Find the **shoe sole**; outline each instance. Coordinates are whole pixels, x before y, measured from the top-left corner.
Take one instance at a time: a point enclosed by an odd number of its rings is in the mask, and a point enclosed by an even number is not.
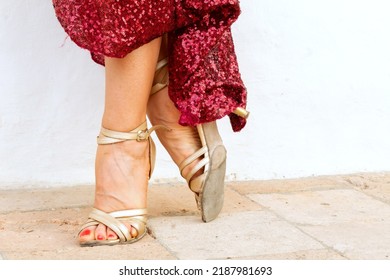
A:
[[[204,222],[209,222],[217,218],[224,204],[224,188],[226,169],[226,155],[227,153],[220,136],[215,122],[214,122],[201,125],[201,128],[198,128],[202,144],[207,146],[210,160],[206,177],[202,188],[199,195],[201,215]]]

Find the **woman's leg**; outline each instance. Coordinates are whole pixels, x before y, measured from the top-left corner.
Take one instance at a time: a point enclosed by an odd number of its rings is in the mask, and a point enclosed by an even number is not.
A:
[[[161,39],[159,38],[135,50],[122,59],[106,58],[106,85],[105,108],[102,121],[102,126],[107,129],[124,132],[130,131],[137,127],[146,120],[146,109],[160,47]],[[96,174],[96,186],[94,207],[105,212],[142,208],[146,208],[148,178],[150,167],[148,141],[127,141],[109,145],[99,145],[97,149],[95,170]],[[117,235],[110,229],[100,223],[98,226],[92,226],[85,229],[79,235],[80,242],[95,240],[117,239]],[[129,225],[127,225],[133,237],[137,236],[137,231]]]
[[[155,93],[155,86],[152,90],[153,95],[149,99],[147,112],[149,119],[153,125],[162,124],[171,128],[170,132],[161,130],[156,132],[161,142],[179,168],[182,176],[186,179],[190,188],[195,194],[196,201],[204,222],[208,222],[216,218],[221,210],[223,205],[224,189],[224,180],[226,168],[226,151],[219,133],[215,122],[203,124],[196,127],[186,126],[182,126],[178,123],[180,115],[180,113],[171,100],[168,95],[168,88],[166,87],[160,90]],[[154,82],[160,89],[166,79],[167,67],[156,72]],[[159,60],[164,59],[167,55],[166,45],[163,41],[162,47],[160,51]]]

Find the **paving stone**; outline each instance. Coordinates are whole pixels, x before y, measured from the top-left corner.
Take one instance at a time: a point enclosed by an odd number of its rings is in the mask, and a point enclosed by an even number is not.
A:
[[[277,254],[265,255],[252,256],[244,258],[236,258],[242,260],[342,260],[347,258],[342,256],[338,253],[332,250],[326,249],[322,249],[318,250],[299,251],[288,253]]]
[[[389,238],[386,237],[386,233],[390,232],[390,222],[383,225],[379,223],[358,223],[351,222],[344,224],[326,228],[318,226],[301,226],[302,230],[331,247],[342,255],[352,260],[390,260],[390,243]]]
[[[51,208],[80,207],[87,206],[93,204],[94,186],[80,186],[78,187],[56,188],[34,189],[6,190],[0,190],[0,213],[5,212],[38,210],[53,209]]]
[[[358,174],[351,176],[345,176],[345,181],[349,183],[357,189],[367,194],[385,202],[390,205],[390,173],[377,173],[375,174]]]
[[[200,216],[200,212],[197,208],[194,195],[186,185],[177,185],[162,184],[160,185],[153,185],[149,187],[148,200],[148,212],[151,217],[170,216]],[[246,197],[239,194],[235,191],[228,187],[225,187],[225,195],[224,206],[221,213],[230,213],[240,211],[260,210],[261,206],[255,203]]]
[[[4,253],[7,259],[141,259],[175,259],[175,257],[171,254],[154,239],[149,236],[144,237],[141,241],[129,245],[107,246],[92,247],[90,248],[80,247],[76,241],[78,230],[81,224],[89,212],[90,208],[78,209],[61,209],[54,211],[44,211],[2,214],[0,217],[2,231],[0,231],[0,251]]]
[[[390,231],[390,173],[372,173],[347,175],[314,177],[294,179],[227,183],[224,206],[221,214],[215,221],[206,224],[201,221],[199,212],[196,207],[194,196],[185,183],[154,183],[149,186],[148,207],[151,218],[149,224],[150,234],[137,243],[119,246],[104,246],[89,248],[80,248],[76,241],[77,232],[81,224],[85,221],[93,202],[94,186],[86,186],[62,188],[7,190],[0,190],[0,259],[20,259],[24,260],[41,259],[131,259],[139,260],[156,259],[290,259],[389,259],[390,245],[386,233]]]
[[[390,206],[383,202],[366,195],[356,190],[349,190],[342,189],[338,190],[333,190],[309,192],[304,192],[284,194],[280,193],[274,194],[255,194],[249,195],[250,198],[274,212],[281,217],[296,225],[311,236],[325,244],[342,255],[350,259],[389,259],[390,251],[390,238],[385,238],[386,233],[390,232]]]
[[[385,185],[371,186],[368,188],[361,191],[368,195],[369,195],[378,199],[390,205],[390,183],[389,185]]]
[[[94,186],[78,186],[78,187],[34,189],[10,190],[0,190],[0,213],[5,213],[17,211],[33,211],[60,208],[85,207],[93,205]],[[163,184],[151,184],[149,187],[148,199],[149,211],[151,215],[194,215],[198,213],[195,200],[194,195],[185,184],[177,183],[167,183]],[[255,204],[245,197],[242,196],[230,188],[225,187],[225,204],[222,212],[231,212],[260,209],[259,205]]]
[[[197,217],[161,217],[151,219],[150,224],[151,234],[156,238],[171,252],[180,259],[207,259],[238,258],[262,255],[279,254],[288,253],[296,251],[321,249],[325,248],[320,243],[314,240],[268,211],[248,211],[226,214],[222,215],[215,220],[209,223],[203,223],[199,221]]]
[[[63,248],[58,248],[54,250],[40,250],[22,251],[17,251],[13,250],[6,253],[7,259],[12,260],[161,260],[159,259],[168,260],[175,260],[176,258],[156,241],[149,236],[146,236],[140,241],[136,243],[124,245],[110,246],[86,247],[78,247],[78,246]]]
[[[256,181],[251,181],[233,182],[226,184],[230,187],[239,193],[243,195],[255,193],[259,194],[276,193],[296,192],[301,191],[313,191],[318,190],[354,188],[346,181],[344,177],[336,176],[321,176],[319,177],[314,177],[291,179],[287,179]]]

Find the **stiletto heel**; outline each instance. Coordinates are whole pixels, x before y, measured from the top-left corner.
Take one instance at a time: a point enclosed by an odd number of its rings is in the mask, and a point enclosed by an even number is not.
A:
[[[237,115],[246,119],[249,117],[250,112],[249,112],[245,109],[241,107],[237,107],[233,112],[234,113]]]

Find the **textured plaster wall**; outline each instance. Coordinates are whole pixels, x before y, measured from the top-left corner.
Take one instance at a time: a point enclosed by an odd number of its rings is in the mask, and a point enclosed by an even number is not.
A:
[[[388,1],[316,0],[241,0],[243,14],[233,28],[237,52],[243,79],[249,91],[248,106],[251,114],[247,127],[240,133],[233,133],[226,118],[218,123],[228,150],[228,165],[227,176],[229,180],[282,178],[317,175],[390,170],[390,22]],[[78,48],[68,39],[54,16],[50,1],[30,0],[0,1],[0,188],[92,184],[94,180],[94,155],[103,106],[104,82],[104,69],[91,61],[87,52]],[[153,182],[176,179],[180,176],[162,147],[158,145],[158,157]]]

